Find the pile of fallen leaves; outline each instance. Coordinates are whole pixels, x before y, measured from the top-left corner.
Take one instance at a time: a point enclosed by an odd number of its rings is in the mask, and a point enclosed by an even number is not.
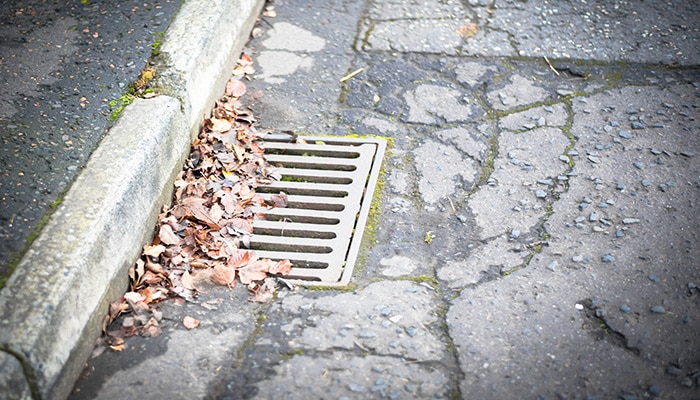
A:
[[[118,351],[124,348],[123,339],[132,335],[154,336],[162,332],[159,323],[162,314],[151,305],[165,299],[178,298],[190,301],[198,295],[197,284],[206,280],[232,288],[239,282],[246,285],[252,294],[250,300],[263,303],[271,298],[277,286],[274,276],[288,274],[292,265],[288,260],[276,261],[256,257],[253,251],[241,250],[241,244],[247,245],[253,231],[252,220],[263,216],[254,212],[254,207],[286,206],[286,195],[282,193],[272,196],[268,204],[255,191],[255,187],[279,179],[279,174],[265,161],[262,134],[255,127],[255,119],[251,112],[242,106],[240,99],[246,92],[246,87],[241,78],[252,71],[252,60],[244,55],[234,71],[234,78],[227,83],[225,95],[217,101],[210,117],[204,121],[198,139],[192,144],[190,155],[175,182],[173,206],[160,214],[154,241],[145,247],[141,256],[129,270],[130,290],[110,305],[109,315],[103,319],[103,330],[111,348]],[[182,323],[189,329],[196,328],[200,322],[188,316]],[[109,326],[119,315],[129,313],[115,330]]]

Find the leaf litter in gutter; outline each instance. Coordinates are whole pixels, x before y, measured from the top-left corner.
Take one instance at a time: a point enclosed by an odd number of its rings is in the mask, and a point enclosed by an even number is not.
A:
[[[115,351],[122,351],[126,345],[124,339],[133,335],[156,336],[162,332],[160,325],[162,314],[151,305],[164,300],[176,298],[192,301],[198,296],[197,283],[206,278],[216,284],[233,288],[238,283],[245,284],[251,294],[250,301],[265,302],[271,300],[277,287],[276,277],[290,273],[291,263],[287,260],[260,259],[251,251],[242,250],[241,245],[249,242],[253,220],[264,216],[253,211],[253,207],[286,207],[287,195],[281,192],[272,196],[272,201],[266,202],[255,191],[255,187],[278,180],[281,175],[264,159],[263,133],[255,129],[256,120],[251,111],[243,106],[240,99],[247,91],[242,78],[253,71],[251,57],[244,54],[239,61],[232,78],[226,85],[225,94],[216,103],[210,117],[204,120],[198,137],[191,146],[191,152],[174,184],[173,205],[159,215],[154,241],[145,246],[142,255],[129,269],[129,291],[112,304],[102,323],[104,337],[93,355],[100,354],[107,346]],[[181,323],[188,329],[195,329],[200,322],[190,317],[185,317]],[[119,316],[128,314],[116,328],[113,323]],[[208,309],[216,309],[216,303],[208,304]]]

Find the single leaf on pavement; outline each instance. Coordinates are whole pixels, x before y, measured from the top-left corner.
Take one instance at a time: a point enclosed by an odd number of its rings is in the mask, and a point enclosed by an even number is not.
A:
[[[237,79],[230,79],[226,85],[226,92],[225,92],[227,96],[235,97],[239,97],[243,96],[246,92],[246,88],[245,84],[241,81]]]
[[[185,316],[183,320],[183,326],[187,329],[189,330],[197,328],[200,324],[200,321],[196,319],[189,316]]]
[[[183,287],[184,287],[189,290],[196,290],[192,277],[188,271],[185,271],[182,275],[180,279]]]
[[[266,278],[261,285],[257,282],[253,282],[248,285],[248,289],[254,294],[248,300],[261,303],[264,303],[272,299],[275,291],[277,287],[275,280],[272,278]]]
[[[479,26],[475,23],[467,23],[466,25],[462,26],[456,30],[456,33],[461,36],[466,38],[470,38],[474,36],[478,33],[479,29]]]
[[[223,285],[233,288],[235,284],[236,270],[221,264],[217,264],[213,269],[214,271],[211,277],[213,282],[219,285]]]
[[[144,326],[141,331],[142,336],[153,337],[160,335],[161,332],[162,334],[162,330],[159,325],[155,318],[154,319],[153,317],[148,320]]]

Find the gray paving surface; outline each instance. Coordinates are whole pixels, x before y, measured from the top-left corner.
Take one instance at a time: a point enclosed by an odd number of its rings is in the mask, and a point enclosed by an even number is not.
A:
[[[263,17],[247,50],[256,62],[257,76],[248,85],[248,98],[263,127],[307,133],[381,135],[392,139],[374,242],[363,250],[365,261],[349,290],[283,289],[272,303],[260,306],[245,301],[243,289],[229,291],[203,283],[200,303],[164,303],[165,334],[156,338],[132,340],[124,353],[105,353],[90,361],[71,398],[391,398],[430,398],[691,399],[700,397],[700,251],[698,247],[700,175],[699,151],[700,59],[697,4],[690,2],[638,2],[454,1],[411,1],[357,2],[338,0],[272,2],[277,17]],[[180,322],[185,314],[202,320],[202,327],[186,332]],[[455,32],[469,22],[478,24],[466,37]],[[341,85],[339,79],[359,67],[365,70]]]
[[[151,46],[168,27],[179,6],[179,2],[166,0],[157,2],[127,1],[71,2],[28,0],[2,0],[0,6],[0,237],[0,277],[7,273],[11,261],[20,256],[27,246],[27,240],[49,210],[51,203],[57,201],[85,165],[90,155],[111,125],[111,113],[115,109],[108,104],[127,92],[128,84],[135,81],[151,55]]]

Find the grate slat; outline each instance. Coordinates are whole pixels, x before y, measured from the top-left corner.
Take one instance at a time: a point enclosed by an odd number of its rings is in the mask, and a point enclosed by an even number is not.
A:
[[[267,159],[283,179],[255,188],[266,202],[281,191],[287,193],[288,205],[283,208],[255,207],[254,212],[264,218],[253,220],[253,233],[248,246],[261,257],[273,259],[289,259],[292,263],[292,269],[286,280],[294,283],[331,286],[343,286],[348,284],[351,278],[386,146],[386,141],[378,139],[359,139],[304,137],[305,144],[290,143],[289,135],[269,135],[263,143]]]

